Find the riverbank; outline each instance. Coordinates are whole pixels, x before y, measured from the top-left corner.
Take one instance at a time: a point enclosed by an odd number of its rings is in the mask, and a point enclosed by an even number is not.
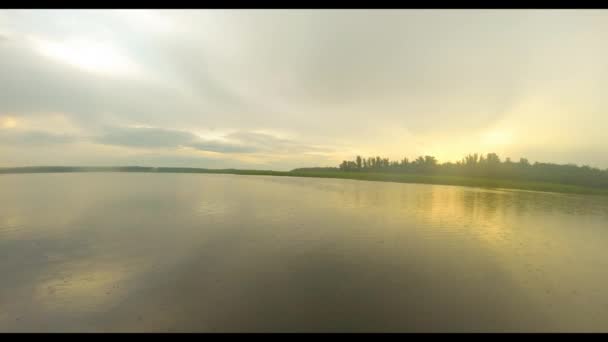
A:
[[[81,172],[145,172],[168,173],[201,173],[247,175],[258,175],[327,178],[406,183],[413,183],[443,185],[450,185],[489,188],[514,189],[522,190],[578,194],[608,195],[608,189],[594,188],[554,183],[521,181],[504,179],[496,179],[476,177],[467,177],[436,175],[429,175],[394,173],[352,172],[344,171],[317,171],[313,170],[299,171],[246,170],[236,169],[219,169],[152,167],[20,167],[16,168],[0,168],[0,174],[35,173],[58,173]]]
[[[571,185],[541,182],[531,182],[501,179],[493,179],[477,177],[466,177],[435,175],[430,175],[378,173],[339,172],[322,172],[307,171],[303,172],[292,172],[298,176],[307,177],[335,178],[403,183],[413,183],[443,185],[448,185],[490,188],[511,189],[563,193],[601,195],[608,195],[608,189],[598,189]]]

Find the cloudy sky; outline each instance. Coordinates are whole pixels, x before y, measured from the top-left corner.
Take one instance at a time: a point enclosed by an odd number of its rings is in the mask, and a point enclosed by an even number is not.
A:
[[[358,154],[397,158],[430,154],[442,161],[456,161],[468,152],[495,152],[504,157],[608,167],[608,11],[558,10],[255,10],[245,11],[199,10],[0,10],[0,166],[45,165],[133,165],[254,168],[282,170],[305,166],[333,166]]]

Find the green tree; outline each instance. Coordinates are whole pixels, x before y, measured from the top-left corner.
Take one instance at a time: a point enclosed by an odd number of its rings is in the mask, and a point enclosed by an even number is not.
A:
[[[436,166],[437,164],[437,159],[433,156],[425,156],[424,159],[424,164],[427,166]]]
[[[501,162],[499,156],[495,153],[488,153],[486,157],[486,163],[492,165],[500,164]]]

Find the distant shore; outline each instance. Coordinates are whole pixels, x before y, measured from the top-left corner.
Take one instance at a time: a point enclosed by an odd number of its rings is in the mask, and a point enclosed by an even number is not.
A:
[[[608,195],[608,189],[604,189],[545,182],[535,182],[501,179],[494,179],[479,177],[468,177],[437,175],[428,175],[401,173],[348,172],[321,168],[289,171],[256,170],[238,169],[215,169],[193,168],[159,167],[80,167],[47,166],[43,167],[26,167],[0,168],[0,174],[49,173],[94,172],[134,172],[157,173],[196,173],[219,174],[254,175],[327,178],[406,183],[465,186],[474,187],[499,189],[510,189],[536,191],[576,194]]]

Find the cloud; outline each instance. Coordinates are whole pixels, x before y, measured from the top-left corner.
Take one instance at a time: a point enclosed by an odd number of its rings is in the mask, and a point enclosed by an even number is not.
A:
[[[199,150],[223,153],[253,153],[259,151],[256,147],[237,144],[229,142],[225,142],[216,140],[204,140],[204,141],[192,143],[189,146]]]
[[[310,146],[290,140],[276,137],[270,134],[256,132],[240,131],[227,134],[219,139],[206,139],[187,131],[176,130],[148,127],[108,127],[102,135],[95,137],[93,141],[100,144],[142,148],[167,148],[190,147],[197,150],[224,153],[274,153],[278,154],[320,151],[326,151],[326,149]]]
[[[275,153],[279,154],[327,151],[327,149],[308,145],[300,143],[287,139],[280,138],[267,133],[239,131],[225,135],[223,140],[209,140],[191,145],[192,146],[202,150],[229,153],[252,153],[256,152],[263,153]]]
[[[82,141],[140,151],[162,149],[176,153],[182,145],[196,158],[201,150],[220,153],[231,159],[245,155],[263,158],[273,165],[287,165],[285,154],[295,158],[314,153],[325,158],[305,159],[310,164],[335,162],[358,153],[398,157],[440,152],[439,159],[458,158],[472,150],[491,148],[477,138],[487,131],[508,131],[519,137],[517,146],[504,144],[504,154],[515,150],[529,156],[535,152],[534,135],[553,148],[544,157],[549,161],[567,156],[568,144],[580,140],[599,151],[608,147],[602,130],[608,104],[602,91],[608,75],[608,15],[601,11],[397,11],[393,10],[269,11],[98,11],[0,11],[0,114],[35,122],[40,113],[62,113],[84,138],[76,144],[83,152],[98,153]],[[108,63],[94,52],[96,45],[100,54],[125,56],[139,72],[100,73],[122,63]],[[60,47],[60,53],[44,54],[37,41]],[[200,138],[198,131],[229,132],[216,139]],[[605,160],[598,151],[588,154],[589,163]],[[568,131],[581,132],[568,141],[558,138]],[[14,138],[10,148],[17,156],[20,144]],[[68,134],[51,126],[51,134]],[[134,129],[134,124],[157,128]]]
[[[73,143],[81,139],[80,137],[64,134],[58,134],[41,131],[18,131],[5,129],[0,131],[0,142],[4,144],[16,146],[25,146],[29,147],[34,146],[40,146]]]
[[[286,153],[296,153],[318,151],[327,151],[327,149],[321,148],[300,143],[287,139],[277,137],[270,134],[255,132],[240,131],[227,135],[226,138],[240,142],[245,145],[254,147],[261,152]]]
[[[145,128],[117,127],[106,128],[106,131],[104,134],[94,139],[95,142],[103,144],[133,147],[158,148],[158,147],[167,148],[174,148],[192,143],[197,138],[194,134],[182,131],[157,128]]]

